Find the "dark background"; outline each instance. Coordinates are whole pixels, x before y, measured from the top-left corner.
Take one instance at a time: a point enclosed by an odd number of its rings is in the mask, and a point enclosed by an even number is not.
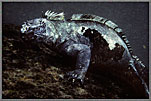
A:
[[[123,31],[126,35],[133,49],[134,54],[138,56],[143,62],[144,64],[148,66],[149,54],[148,55],[149,51],[148,52],[149,46],[149,3],[145,3],[141,2],[142,3],[134,2],[135,3],[131,2],[130,3],[126,2],[121,2],[117,3],[109,2],[110,3],[104,2],[57,2],[38,2],[40,3],[34,2],[27,3],[20,2],[22,3],[16,2],[10,2],[12,3],[7,2],[3,2],[2,5],[2,23],[5,24],[11,24],[20,25],[25,21],[31,19],[38,18],[36,17],[41,17],[42,13],[46,11],[47,10],[51,10],[55,12],[64,12],[66,18],[71,18],[69,17],[73,14],[80,13],[87,13],[97,15],[109,19],[119,25],[119,27],[123,29]]]

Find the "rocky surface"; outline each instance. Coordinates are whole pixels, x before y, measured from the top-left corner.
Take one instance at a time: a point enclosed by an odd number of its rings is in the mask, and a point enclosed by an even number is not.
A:
[[[10,25],[3,25],[2,48],[2,56],[3,54],[2,61],[2,97],[7,99],[12,98],[34,98],[61,99],[68,98],[72,99],[83,98],[97,98],[101,99],[124,98],[135,98],[134,94],[126,87],[124,86],[120,83],[115,78],[107,76],[106,74],[98,73],[91,72],[91,70],[88,72],[83,86],[75,85],[74,85],[63,76],[69,71],[72,70],[73,65],[65,58],[53,51],[47,46],[42,43],[37,43],[36,41],[29,39],[25,36],[22,36],[20,32],[20,27],[9,24]]]

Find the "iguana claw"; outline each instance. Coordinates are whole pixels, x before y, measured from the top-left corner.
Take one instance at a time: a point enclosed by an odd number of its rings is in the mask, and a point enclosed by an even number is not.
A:
[[[82,86],[84,84],[84,80],[82,79],[84,79],[84,75],[79,72],[75,71],[71,71],[67,73],[66,72],[65,78],[67,78],[69,82],[70,81],[73,85],[77,85]]]

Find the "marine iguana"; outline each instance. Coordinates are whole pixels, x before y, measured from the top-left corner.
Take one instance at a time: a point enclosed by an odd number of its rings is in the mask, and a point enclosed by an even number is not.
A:
[[[76,69],[67,73],[67,76],[74,82],[78,80],[79,80],[83,82],[86,73],[90,65],[96,67],[98,66],[99,68],[104,69],[105,67],[106,72],[109,72],[119,79],[125,79],[129,80],[128,83],[135,89],[136,93],[139,93],[140,97],[144,95],[148,97],[149,93],[148,85],[145,83],[149,81],[147,79],[145,82],[144,78],[146,78],[147,74],[145,74],[147,69],[139,59],[138,57],[133,54],[132,49],[125,35],[120,28],[116,24],[109,20],[105,19],[105,18],[90,14],[73,14],[71,19],[65,20],[64,15],[64,13],[55,13],[48,10],[47,12],[46,10],[44,17],[40,18],[36,18],[32,20],[25,21],[23,25],[22,24],[21,32],[27,34],[33,33],[33,34],[32,38],[37,40],[39,42],[43,42],[47,44],[51,43],[54,46],[49,46],[53,49],[54,49],[60,53],[63,54],[74,57],[76,57]]]

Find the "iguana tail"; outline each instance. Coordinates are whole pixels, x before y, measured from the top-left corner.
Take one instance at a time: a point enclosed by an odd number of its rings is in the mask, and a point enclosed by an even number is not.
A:
[[[148,98],[150,93],[149,92],[149,68],[145,67],[145,65],[141,62],[143,61],[140,61],[138,57],[134,55],[132,55],[132,57],[134,60],[134,62],[129,64],[131,65],[131,67],[135,66],[133,67],[136,68],[136,72],[137,76],[141,79],[142,83],[142,84],[144,87],[146,94],[146,95]]]

